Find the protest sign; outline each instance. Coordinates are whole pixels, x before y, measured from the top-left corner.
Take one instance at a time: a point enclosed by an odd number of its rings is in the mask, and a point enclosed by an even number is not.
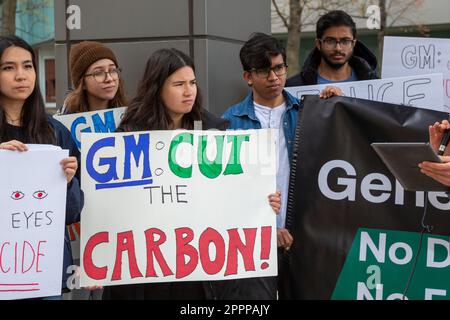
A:
[[[63,124],[71,133],[73,139],[79,149],[81,146],[81,133],[86,132],[100,132],[98,133],[114,132],[119,124],[127,108],[125,106],[120,108],[108,109],[82,113],[78,113],[63,115],[55,115],[54,118]],[[70,239],[73,259],[77,261],[80,257],[80,223],[78,222],[67,226]]]
[[[442,74],[425,74],[427,75],[412,76],[361,81],[349,82],[333,83],[333,86],[339,87],[343,92],[343,96],[383,102],[407,105],[439,111],[445,111],[444,105],[443,90],[441,85],[442,81]],[[316,85],[293,87],[287,87],[286,90],[293,95],[300,99],[304,95],[318,95],[328,85]]]
[[[450,200],[446,192],[406,192],[370,146],[374,142],[425,142],[428,138],[428,125],[446,116],[442,112],[345,97],[322,99],[316,96],[306,96],[302,113],[298,125],[293,157],[286,224],[293,236],[294,243],[283,262],[285,272],[280,273],[282,288],[281,295],[294,299],[364,299],[381,300],[402,299],[404,293],[406,299],[450,299],[450,286],[448,281],[442,281],[450,276],[449,218]],[[423,215],[427,204],[427,215]],[[422,225],[431,227],[425,230]]]
[[[268,202],[268,194],[275,192],[275,133],[273,129],[241,131],[161,131],[108,134],[82,134],[82,186],[85,196],[85,204],[81,224],[81,262],[82,268],[81,285],[116,285],[132,283],[230,279],[264,276],[273,276],[277,274],[276,227],[276,217]]]
[[[81,133],[97,132],[99,133],[114,132],[120,123],[121,119],[127,108],[122,106],[121,108],[117,108],[88,112],[63,115],[55,115],[54,118],[63,124],[71,133],[73,139],[80,150]]]
[[[34,148],[30,144],[30,150],[26,152],[15,152],[0,150],[0,193],[1,197],[0,208],[0,299],[19,299],[60,295],[62,280],[66,194],[67,180],[61,168],[60,161],[68,156],[68,151],[59,149],[42,147]]]
[[[406,37],[384,37],[382,78],[394,77],[424,75],[431,73],[443,73],[443,87],[445,112],[450,112],[450,39],[428,38]]]

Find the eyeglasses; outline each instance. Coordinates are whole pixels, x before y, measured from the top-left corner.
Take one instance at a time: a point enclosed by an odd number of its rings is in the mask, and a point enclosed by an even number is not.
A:
[[[115,68],[117,69],[112,69],[108,71],[100,71],[102,70],[95,71],[89,74],[85,74],[85,77],[92,76],[93,76],[96,82],[101,83],[106,81],[108,74],[114,80],[118,80],[120,75],[121,69],[119,68]]]
[[[249,72],[255,72],[258,77],[261,78],[268,78],[270,74],[271,70],[272,71],[274,72],[276,76],[282,76],[286,74],[287,72],[287,65],[283,63],[284,64],[280,64],[273,67],[264,68],[256,69],[254,68],[249,70]]]
[[[336,48],[339,43],[341,47],[342,48],[349,48],[353,45],[356,40],[355,39],[343,38],[345,39],[338,40],[335,38],[324,38],[326,39],[321,39],[319,40],[326,49],[332,49]]]

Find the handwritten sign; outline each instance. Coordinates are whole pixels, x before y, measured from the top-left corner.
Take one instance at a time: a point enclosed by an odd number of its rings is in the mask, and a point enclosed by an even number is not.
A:
[[[99,132],[103,133],[110,132],[114,132],[119,124],[126,110],[126,107],[117,108],[90,112],[61,115],[55,115],[54,118],[63,124],[71,133],[73,139],[79,150],[81,146],[81,133],[86,132]],[[80,223],[78,222],[67,226],[69,234],[72,251],[72,256],[74,260],[78,260],[80,257]]]
[[[85,196],[85,204],[81,224],[81,260],[82,268],[81,285],[115,285],[133,283],[226,279],[277,275],[276,228],[276,216],[268,203],[267,196],[275,191],[275,131],[266,129],[245,131],[165,131],[107,134],[82,134],[82,186]]]
[[[60,295],[62,280],[66,190],[67,182],[59,162],[68,155],[68,150],[40,148],[37,150],[31,149],[23,153],[0,150],[0,157],[0,224],[0,299],[19,299]]]
[[[385,37],[384,44],[383,60],[382,77],[394,77],[414,75],[422,75],[432,73],[443,73],[443,87],[445,112],[450,112],[450,39],[426,38],[402,37]]]
[[[340,87],[345,96],[376,101],[398,104],[410,105],[416,107],[440,111],[444,111],[444,107],[443,90],[441,85],[442,81],[442,74],[429,74],[424,75],[361,81],[336,83],[332,85]],[[328,85],[309,85],[311,86],[287,87],[286,90],[300,99],[304,95],[317,95]]]
[[[61,115],[55,115],[54,118],[63,124],[71,133],[73,139],[80,150],[80,141],[81,133],[97,132],[100,133],[114,132],[119,124],[126,110],[126,106],[125,107],[110,109],[90,112]]]

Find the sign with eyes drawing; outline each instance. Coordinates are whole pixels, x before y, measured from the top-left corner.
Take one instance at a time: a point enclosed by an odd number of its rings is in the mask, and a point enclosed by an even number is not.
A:
[[[59,161],[68,156],[68,151],[51,146],[35,149],[31,146],[30,150],[26,152],[15,152],[0,150],[0,300],[21,299],[60,295],[62,280],[65,216],[67,182]]]

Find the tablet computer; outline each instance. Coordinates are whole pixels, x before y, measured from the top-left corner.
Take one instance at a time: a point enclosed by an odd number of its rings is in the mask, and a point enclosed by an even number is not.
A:
[[[450,187],[444,185],[420,172],[418,164],[424,161],[437,162],[441,163],[442,162],[429,143],[372,143],[371,145],[387,167],[404,188],[405,190],[412,191],[433,191],[437,192],[442,191],[449,191]]]

